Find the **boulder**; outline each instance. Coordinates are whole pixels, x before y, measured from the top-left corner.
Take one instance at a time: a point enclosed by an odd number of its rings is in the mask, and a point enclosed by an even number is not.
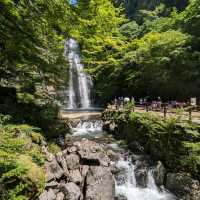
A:
[[[107,153],[108,158],[109,157],[111,161],[115,161],[119,160],[119,156],[120,158],[119,154],[118,154],[111,150],[108,150]]]
[[[51,162],[47,162],[45,165],[46,178],[48,182],[49,181],[53,179],[57,179],[61,178],[64,173],[64,172],[57,162],[56,159],[53,159]]]
[[[131,157],[132,163],[134,163],[139,160],[142,161],[146,160],[149,161],[151,160],[149,156],[148,155],[140,154],[132,154]]]
[[[64,141],[67,146],[69,146],[73,144],[73,136],[70,134],[66,134],[65,137]]]
[[[81,174],[83,178],[85,178],[89,170],[89,166],[87,165],[81,165],[80,168]]]
[[[124,185],[127,181],[128,177],[127,176],[128,173],[126,168],[118,168],[118,171],[115,173],[115,177],[117,185]]]
[[[199,181],[192,179],[190,175],[185,173],[168,173],[167,175],[166,184],[166,188],[184,200],[200,200],[200,185]]]
[[[47,191],[46,190],[39,196],[39,200],[48,200],[47,197]]]
[[[103,130],[107,131],[108,133],[110,130],[110,123],[112,122],[109,121],[105,121],[103,124]]]
[[[50,200],[55,200],[56,196],[53,190],[51,189],[49,189],[47,193],[47,199]]]
[[[59,192],[56,196],[56,200],[64,200],[64,196],[65,197],[63,193],[61,192]]]
[[[69,181],[72,182],[76,183],[80,185],[83,181],[83,179],[79,170],[80,169],[75,169],[77,170],[70,170],[69,173]]]
[[[69,174],[69,173],[66,160],[65,161],[65,157],[66,151],[62,151],[64,152],[59,152],[56,154],[56,158],[59,164],[61,165],[65,175],[68,174]]]
[[[54,181],[50,182],[48,182],[45,187],[48,188],[54,188],[58,186],[60,184],[58,182]]]
[[[86,192],[85,199],[88,200],[100,200],[98,199],[105,200],[114,200],[115,194],[115,182],[113,177],[108,167],[98,166],[90,166],[86,179]]]
[[[153,175],[155,182],[157,186],[162,186],[164,184],[164,180],[166,171],[164,166],[161,161],[158,161],[157,164],[153,170]]]
[[[127,197],[121,194],[116,197],[115,196],[115,200],[127,200]]]
[[[49,191],[44,190],[46,191],[44,192],[39,196],[39,200],[55,200],[56,198],[56,196],[52,189],[47,190]]]
[[[74,154],[68,154],[70,155],[66,155],[65,158],[67,164],[68,170],[74,170],[79,168],[80,166],[80,162],[79,164],[80,159],[78,155]]]
[[[65,199],[70,200],[81,200],[82,198],[81,190],[80,189],[75,183],[71,182],[64,184],[61,186],[61,189],[65,196]]]
[[[138,187],[145,188],[147,187],[148,179],[148,173],[147,162],[145,161],[139,161],[139,159],[136,163],[134,171],[137,185]]]
[[[108,166],[110,162],[110,160],[106,154],[106,153],[101,146],[94,142],[85,139],[80,142],[82,143],[76,143],[76,145],[78,149],[78,153],[80,157],[80,161],[82,165],[97,166],[101,165],[102,166]]]

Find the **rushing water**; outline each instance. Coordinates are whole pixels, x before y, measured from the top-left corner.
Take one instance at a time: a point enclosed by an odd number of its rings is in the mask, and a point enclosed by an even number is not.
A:
[[[93,138],[96,142],[95,138],[101,138],[101,143],[103,143],[105,147],[109,148],[116,152],[120,153],[121,151],[119,162],[118,160],[116,164],[117,168],[123,171],[123,181],[117,180],[117,177],[116,180],[116,196],[121,195],[125,196],[128,200],[175,200],[176,198],[170,193],[164,190],[162,190],[156,186],[151,169],[148,170],[148,183],[146,188],[141,188],[137,187],[137,185],[134,171],[135,167],[135,166],[131,161],[130,157],[125,156],[126,150],[118,145],[117,142],[111,142],[105,139],[109,135],[102,131],[102,124],[101,120],[94,120],[92,121],[80,121],[72,130],[74,134],[74,137],[86,137]]]
[[[81,63],[80,55],[79,50],[79,46],[77,42],[73,39],[68,39],[70,40],[66,41],[65,48],[65,53],[68,58],[69,64],[69,79],[68,100],[68,109],[84,108],[88,108],[91,106],[90,95],[91,79],[84,71],[84,67]]]

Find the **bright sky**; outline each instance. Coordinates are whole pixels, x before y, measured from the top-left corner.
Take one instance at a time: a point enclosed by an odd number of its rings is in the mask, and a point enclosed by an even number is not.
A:
[[[77,0],[71,0],[71,4],[74,5],[78,4],[77,3]]]

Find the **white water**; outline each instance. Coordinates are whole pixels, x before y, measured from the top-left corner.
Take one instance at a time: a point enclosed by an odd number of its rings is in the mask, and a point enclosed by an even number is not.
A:
[[[116,180],[116,196],[120,195],[120,194],[125,196],[129,200],[175,200],[176,198],[170,193],[166,191],[161,190],[156,186],[152,173],[152,172],[149,168],[148,175],[148,181],[147,188],[141,188],[137,187],[136,180],[134,172],[134,167],[135,167],[130,160],[125,159],[122,155],[120,160],[117,163],[117,168],[122,170],[125,171],[125,175],[123,172],[123,176],[125,176],[125,181],[120,182]],[[77,126],[72,129],[74,133],[73,135],[76,136],[93,135],[96,137],[96,135],[102,133],[102,128],[103,124],[101,120],[96,120],[98,121],[80,121],[77,125]],[[121,149],[116,143],[111,143],[106,145],[114,150],[112,151],[117,151]]]
[[[103,122],[100,120],[97,120],[93,121],[80,121],[75,128],[71,129],[73,130],[73,135],[76,136],[80,135],[93,134],[93,135],[95,134],[102,133]]]
[[[78,43],[73,39],[70,39],[66,42],[65,47],[65,54],[67,55],[69,62],[70,67],[69,68],[69,80],[68,99],[68,109],[83,108],[89,108],[91,104],[90,97],[90,93],[91,79],[84,71],[84,67],[82,63],[81,65],[81,62]]]
[[[141,188],[137,187],[134,171],[134,167],[136,167],[130,162],[132,161],[126,161],[122,158],[119,162],[118,160],[117,166],[118,168],[123,170],[126,172],[125,177],[126,175],[125,183],[121,184],[120,184],[116,182],[116,194],[118,195],[122,195],[128,198],[126,199],[129,200],[174,200],[175,198],[173,195],[165,191],[159,191],[159,189],[156,185],[152,174],[150,170],[148,172],[148,183],[147,188]]]

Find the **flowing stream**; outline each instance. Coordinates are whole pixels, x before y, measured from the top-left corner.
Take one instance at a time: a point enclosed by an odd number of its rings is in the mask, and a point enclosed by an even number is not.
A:
[[[91,106],[90,95],[90,91],[91,85],[92,85],[90,76],[85,73],[83,64],[81,62],[79,47],[78,43],[74,39],[70,38],[67,42],[66,40],[65,49],[65,54],[68,58],[69,64],[69,78],[68,99],[68,109],[85,108],[83,109],[88,108]]]
[[[117,168],[123,171],[123,177],[119,178],[116,178],[116,196],[123,195],[129,200],[176,200],[175,196],[163,189],[158,188],[155,183],[152,172],[151,168],[148,169],[148,180],[147,187],[143,188],[137,187],[136,177],[134,172],[135,166],[132,162],[129,156],[126,155],[128,150],[124,147],[119,145],[117,141],[108,134],[102,130],[103,124],[101,120],[91,120],[89,121],[81,121],[72,129],[74,138],[87,138],[103,145],[105,148],[110,149],[120,154],[120,158],[116,164]]]

